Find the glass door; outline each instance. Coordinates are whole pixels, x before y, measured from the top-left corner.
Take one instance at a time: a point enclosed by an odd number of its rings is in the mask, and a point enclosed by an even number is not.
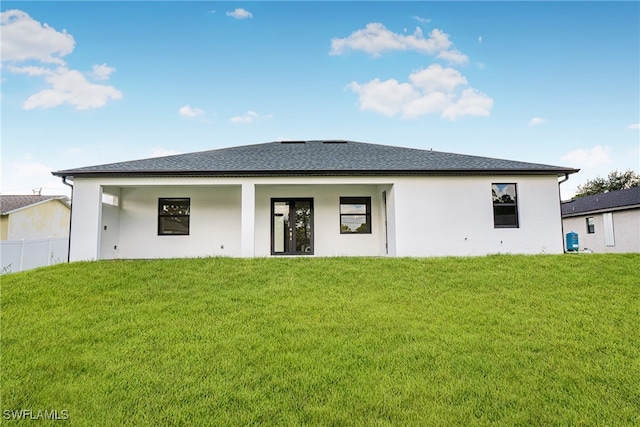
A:
[[[274,255],[313,255],[313,199],[272,199],[271,204],[272,219],[271,238],[271,253]]]

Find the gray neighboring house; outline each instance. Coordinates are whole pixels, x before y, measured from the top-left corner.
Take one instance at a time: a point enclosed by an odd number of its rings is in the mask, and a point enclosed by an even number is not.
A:
[[[563,228],[565,234],[572,231],[577,233],[580,250],[588,249],[598,253],[607,252],[640,252],[640,186],[632,188],[577,198],[561,204]]]

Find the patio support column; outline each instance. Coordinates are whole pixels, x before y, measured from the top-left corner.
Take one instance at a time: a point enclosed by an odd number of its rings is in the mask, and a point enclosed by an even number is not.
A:
[[[243,183],[241,187],[241,211],[241,257],[255,257],[255,184],[251,183]]]
[[[100,259],[100,234],[102,207],[102,189],[99,183],[77,179],[74,183],[71,218],[72,222],[70,240],[70,261],[79,261],[96,260]]]

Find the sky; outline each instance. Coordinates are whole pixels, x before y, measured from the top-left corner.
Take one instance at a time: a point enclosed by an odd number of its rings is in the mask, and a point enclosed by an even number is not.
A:
[[[24,2],[1,2],[1,194],[69,194],[69,189],[50,171],[151,157],[284,140],[341,139],[580,168],[561,188],[563,200],[571,197],[580,184],[613,171],[640,170],[640,2],[233,2],[211,1],[181,2]]]

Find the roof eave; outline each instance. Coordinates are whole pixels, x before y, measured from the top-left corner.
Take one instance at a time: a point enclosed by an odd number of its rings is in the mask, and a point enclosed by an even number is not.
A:
[[[602,213],[612,212],[625,210],[640,209],[640,204],[631,204],[633,205],[615,206],[617,207],[600,208],[587,210],[576,212],[573,211],[569,213],[563,214],[562,215],[563,218],[575,217],[587,215],[591,215],[595,214]]]
[[[70,170],[56,171],[51,174],[58,177],[85,178],[141,177],[274,177],[331,176],[440,176],[473,175],[550,175],[563,176],[569,174],[577,173],[580,169],[564,169],[447,169],[409,170],[403,169],[395,170],[391,169],[385,170],[281,170],[277,171],[267,170],[250,170],[244,171],[240,170],[220,171],[166,171],[162,170],[128,171],[90,171]]]
[[[53,201],[58,201],[63,204],[68,208],[70,208],[70,204],[68,202],[68,198],[65,196],[56,196],[58,197],[53,197],[33,203],[15,208],[11,210],[1,212],[1,215],[7,215],[15,213],[26,209],[31,208]]]

